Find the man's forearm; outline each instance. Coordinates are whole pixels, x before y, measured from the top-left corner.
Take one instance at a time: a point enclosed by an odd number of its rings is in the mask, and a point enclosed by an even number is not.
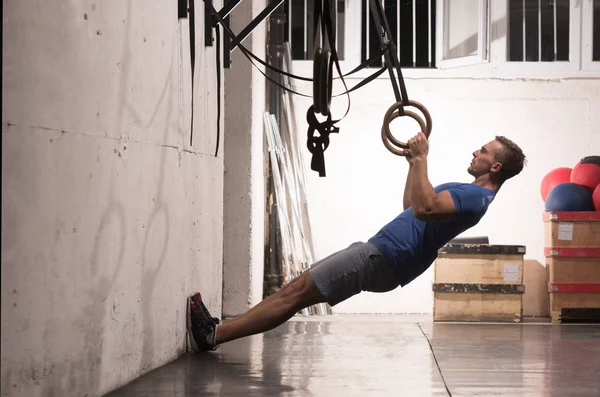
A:
[[[436,195],[437,195],[433,187],[428,178],[427,165],[427,158],[425,157],[414,158],[412,169],[412,174],[410,178],[410,200],[414,213],[428,213],[433,207]]]
[[[405,210],[411,206],[411,200],[410,198],[412,169],[412,165],[410,165],[409,168],[408,174],[406,180],[403,199],[403,204],[404,210]]]

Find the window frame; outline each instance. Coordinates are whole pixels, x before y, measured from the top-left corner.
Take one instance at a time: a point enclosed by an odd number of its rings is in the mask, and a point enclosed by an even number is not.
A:
[[[436,69],[445,69],[485,63],[489,62],[489,35],[488,31],[489,19],[489,5],[487,0],[476,0],[479,4],[478,27],[478,37],[477,54],[449,59],[444,59],[445,33],[446,29],[445,22],[445,0],[438,0],[436,10]]]
[[[593,0],[584,0],[582,6],[581,15],[582,13],[582,32],[581,55],[581,70],[588,72],[600,71],[600,61],[592,61],[593,43]],[[600,20],[595,22],[600,24]]]

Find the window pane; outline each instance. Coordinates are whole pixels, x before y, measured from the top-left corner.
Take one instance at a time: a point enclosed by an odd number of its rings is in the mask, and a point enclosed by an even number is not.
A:
[[[291,15],[288,14],[287,20],[291,22],[291,36],[290,40],[292,52],[292,59],[299,60],[307,59],[307,56],[305,46],[305,34],[304,9],[305,1],[296,1],[288,0],[285,2],[291,3]]]
[[[435,29],[435,8],[436,0],[380,0],[390,29],[390,35],[395,43],[400,66],[404,68],[422,67],[427,68],[435,67],[435,42],[433,41]],[[361,43],[361,62],[378,53],[380,48],[380,44],[371,11],[371,0],[362,0]],[[383,65],[383,59],[371,65],[378,68]]]
[[[361,62],[377,54],[380,50],[380,42],[378,36],[377,30],[371,10],[370,0],[362,0],[362,9],[361,32]],[[382,67],[382,59],[372,64],[372,67]]]
[[[600,0],[594,0],[593,17],[593,35],[592,39],[593,51],[593,58],[592,56],[593,61],[600,61]]]
[[[480,13],[479,6],[479,0],[446,0],[444,4],[444,36],[443,59],[452,59],[472,55],[476,55],[478,50],[478,39],[479,17]]]
[[[524,48],[523,31],[524,31],[523,27],[524,9],[522,0],[516,0],[518,1],[511,0],[509,4],[509,11],[508,15],[509,21],[508,37],[509,47],[508,61],[523,61]]]
[[[414,4],[414,0],[398,0],[400,3],[400,7],[399,11],[400,17],[399,19],[400,35],[397,41],[397,44],[399,52],[399,59],[401,67],[413,67],[413,42],[414,30],[412,12]]]
[[[540,1],[539,20],[541,21],[540,30],[539,30],[541,37],[539,48],[541,57],[540,61],[554,61],[554,35],[555,31],[554,20],[554,6],[552,1],[546,0],[544,1]]]
[[[570,15],[569,0],[509,0],[508,20],[508,61],[519,62],[523,61],[530,62],[545,61],[543,62],[564,61],[569,61],[569,33]]]
[[[538,19],[539,13],[538,4],[538,0],[525,0],[524,18],[525,36],[525,60],[529,62],[539,60],[538,54],[539,48],[539,30]]]
[[[290,41],[291,45],[293,60],[312,60],[314,55],[314,0],[286,0],[284,3],[287,15],[285,27],[286,29],[286,39]],[[337,0],[337,18],[336,49],[340,60],[343,60],[345,55],[345,27],[346,13],[345,0]]]
[[[435,15],[434,11],[435,7],[435,1],[416,1],[415,16],[416,24],[415,28],[416,32],[416,52],[415,67],[434,67],[435,55],[430,52],[433,47],[433,43],[429,44],[434,34],[434,32],[429,33],[430,27],[433,31],[433,23],[430,23],[429,15],[431,10],[431,22],[435,21]]]
[[[557,33],[556,46],[556,61],[569,61],[569,43],[570,9],[569,0],[553,0],[556,4],[556,29]]]
[[[337,22],[336,31],[337,29],[336,38],[336,50],[340,61],[345,59],[345,37],[346,15],[345,0],[337,0]]]

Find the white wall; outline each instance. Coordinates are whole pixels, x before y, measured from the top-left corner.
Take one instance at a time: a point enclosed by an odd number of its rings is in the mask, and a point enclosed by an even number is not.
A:
[[[223,179],[223,156],[214,157],[216,125],[215,47],[204,49],[202,7],[197,7],[194,142],[190,147],[190,112],[191,94],[188,22],[177,22],[177,2],[136,1],[56,1],[26,0],[3,3],[2,200],[2,396],[97,396],[177,357],[186,350],[185,315],[186,295],[199,290],[215,315],[221,314]]]
[[[526,258],[544,263],[542,214],[544,208],[539,191],[541,179],[551,169],[561,166],[573,167],[582,156],[600,153],[600,79],[542,81],[485,79],[406,79],[409,98],[422,102],[429,110],[433,118],[433,131],[430,138],[429,177],[434,185],[450,181],[473,181],[466,171],[472,157],[471,153],[496,135],[505,135],[519,144],[527,155],[529,163],[521,174],[507,182],[480,223],[462,235],[467,236],[488,235],[492,244],[517,244],[527,246]],[[380,78],[352,94],[350,113],[340,124],[340,134],[331,135],[331,143],[325,154],[327,176],[323,179],[310,169],[310,153],[305,149],[311,217],[314,223],[313,232],[319,259],[358,240],[365,241],[401,212],[404,183],[408,167],[404,158],[393,155],[383,146],[380,135],[384,113],[395,102],[389,79]],[[362,293],[334,307],[334,313],[355,312],[378,313],[433,313],[432,281],[434,272],[432,267],[410,285],[386,294]],[[418,125],[409,119],[396,120],[391,124],[396,137],[405,142],[418,131]],[[297,122],[301,142],[305,142],[307,127],[305,119],[310,100],[296,96]],[[333,102],[333,117],[341,117],[346,110],[347,97],[338,97]],[[310,85],[300,84],[301,92],[312,93]],[[349,81],[350,87],[358,81]]]
[[[225,100],[227,104],[224,123],[227,133],[225,137],[224,213],[223,299],[223,316],[230,317],[243,313],[262,300],[264,272],[264,225],[265,203],[263,161],[263,113],[265,109],[265,78],[248,60],[239,49],[233,50],[231,68],[225,70]],[[238,5],[233,12],[231,18],[232,30],[237,33],[242,31],[245,26],[265,8],[266,0],[246,0]],[[242,44],[261,59],[265,59],[265,43],[266,21],[255,28],[250,36]]]

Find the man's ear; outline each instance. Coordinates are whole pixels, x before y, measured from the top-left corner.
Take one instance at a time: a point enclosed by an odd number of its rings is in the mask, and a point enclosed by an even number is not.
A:
[[[494,162],[491,167],[490,171],[493,172],[500,172],[502,169],[502,164],[499,162]]]

